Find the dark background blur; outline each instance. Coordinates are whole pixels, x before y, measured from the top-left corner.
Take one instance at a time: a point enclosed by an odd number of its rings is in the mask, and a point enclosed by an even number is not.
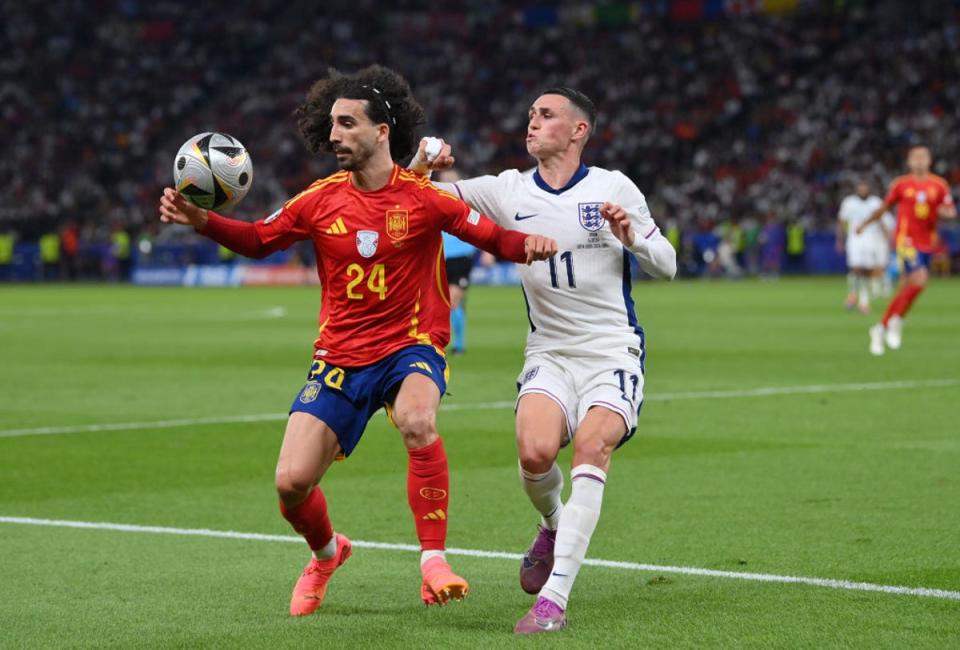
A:
[[[14,239],[22,254],[48,234],[97,254],[66,273],[67,277],[117,276],[98,256],[116,247],[116,232],[125,233],[130,256],[159,244],[194,241],[189,229],[157,227],[156,205],[161,188],[171,183],[173,156],[186,137],[204,130],[224,131],[240,139],[252,153],[255,185],[234,216],[262,218],[316,178],[334,170],[335,160],[313,157],[300,145],[292,114],[312,82],[332,65],[347,72],[377,61],[406,75],[430,119],[424,131],[452,141],[461,173],[473,175],[533,166],[524,146],[526,110],[541,88],[560,83],[582,89],[600,107],[599,131],[586,150],[586,163],[625,171],[646,194],[656,219],[678,242],[688,273],[703,272],[701,237],[734,237],[738,255],[761,243],[764,226],[800,229],[806,238],[832,229],[837,207],[856,175],[867,175],[878,194],[901,172],[907,145],[928,142],[935,156],[935,172],[960,185],[960,2],[881,2],[778,0],[661,0],[621,3],[391,2],[169,2],[52,0],[47,2],[3,2],[0,32],[0,232]],[[796,270],[824,270],[806,263]]]

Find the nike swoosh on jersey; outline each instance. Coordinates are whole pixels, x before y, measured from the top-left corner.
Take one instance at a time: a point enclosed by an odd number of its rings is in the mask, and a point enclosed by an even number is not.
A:
[[[514,217],[516,221],[519,221],[535,217],[538,215],[536,213],[528,215],[522,215],[518,212],[517,212]]]

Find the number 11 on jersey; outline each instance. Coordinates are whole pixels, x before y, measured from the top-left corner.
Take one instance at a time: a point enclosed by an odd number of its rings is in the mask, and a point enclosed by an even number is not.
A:
[[[565,251],[558,256],[566,265],[567,284],[571,288],[576,288],[572,257],[572,251]],[[560,288],[558,277],[558,272],[556,260],[555,256],[548,259],[551,283],[552,288]]]

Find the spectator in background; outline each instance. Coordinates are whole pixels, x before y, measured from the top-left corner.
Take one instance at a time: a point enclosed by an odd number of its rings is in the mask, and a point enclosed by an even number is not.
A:
[[[558,81],[580,85],[610,110],[586,153],[599,165],[620,166],[642,186],[657,187],[658,213],[676,217],[681,231],[710,229],[722,219],[769,214],[808,217],[807,231],[830,229],[851,168],[888,182],[899,171],[900,157],[891,154],[913,140],[937,140],[939,156],[935,171],[955,185],[960,179],[960,30],[960,14],[946,10],[935,23],[925,24],[919,11],[899,23],[861,3],[801,3],[793,14],[728,16],[721,21],[671,22],[667,2],[640,2],[648,11],[605,21],[584,2],[582,11],[556,10],[553,22],[531,24],[515,2],[453,3],[439,14],[405,2],[368,20],[362,12],[333,12],[325,5],[302,7],[274,0],[231,6],[221,0],[186,9],[178,3],[107,3],[104,11],[90,12],[84,3],[50,0],[44,3],[7,3],[0,35],[5,65],[0,103],[0,136],[5,154],[0,160],[0,222],[15,223],[24,241],[36,241],[48,220],[94,221],[108,232],[115,210],[133,232],[152,216],[152,199],[168,181],[173,154],[188,135],[208,126],[234,133],[248,145],[257,166],[257,180],[244,203],[244,213],[268,213],[308,181],[334,171],[328,162],[304,159],[289,118],[299,91],[313,75],[316,67],[291,65],[303,51],[318,52],[323,64],[355,69],[366,52],[409,71],[433,120],[429,128],[443,133],[459,152],[457,165],[468,177],[526,165],[526,152],[510,138],[521,131],[530,89]],[[587,60],[556,45],[575,41],[592,54]],[[168,234],[169,240],[199,240],[189,230]],[[190,56],[169,57],[170,52],[189,50]],[[229,6],[230,21],[217,20]],[[96,274],[99,260],[83,273]],[[517,65],[535,59],[538,66]]]
[[[53,281],[61,279],[60,271],[61,247],[60,236],[55,232],[48,232],[40,237],[39,244],[40,259],[42,266],[42,279],[49,281]]]
[[[15,232],[8,228],[0,232],[0,281],[7,281],[12,279],[12,267],[14,248],[16,241]]]
[[[761,261],[761,275],[768,278],[777,278],[783,270],[783,257],[785,249],[786,237],[783,225],[774,214],[769,214],[760,235]]]
[[[111,254],[116,262],[117,279],[124,282],[129,281],[132,261],[132,254],[131,237],[121,222],[114,222],[110,237],[110,244]]]
[[[61,276],[69,280],[76,280],[79,274],[79,237],[77,225],[72,219],[63,228],[61,232],[61,250],[62,256],[61,261],[62,267],[61,272]]]
[[[806,249],[806,230],[802,219],[793,219],[788,224],[786,230],[786,239],[787,271],[790,273],[800,273],[805,270],[804,261]]]

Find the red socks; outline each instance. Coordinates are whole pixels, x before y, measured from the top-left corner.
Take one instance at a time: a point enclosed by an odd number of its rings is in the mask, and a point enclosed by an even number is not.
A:
[[[291,524],[295,531],[304,536],[311,550],[320,550],[329,543],[333,536],[333,531],[327,510],[327,504],[323,493],[318,485],[311,492],[305,501],[299,505],[289,509],[280,501],[280,510],[283,515]]]
[[[414,517],[415,526],[422,550],[444,550],[447,530],[447,520],[449,480],[447,459],[441,438],[432,443],[419,449],[408,449],[409,460],[408,467],[408,502]]]
[[[917,296],[923,291],[924,287],[911,284],[905,284],[889,304],[882,318],[882,323],[885,327],[892,316],[905,316],[911,307]]]
[[[417,533],[422,550],[444,550],[446,541],[449,479],[447,459],[441,438],[423,448],[409,450],[408,479],[408,502],[413,514]],[[279,510],[297,532],[303,535],[312,551],[322,549],[333,538],[333,531],[328,514],[326,500],[318,485],[311,492],[304,502],[294,508],[286,508],[281,501]]]

